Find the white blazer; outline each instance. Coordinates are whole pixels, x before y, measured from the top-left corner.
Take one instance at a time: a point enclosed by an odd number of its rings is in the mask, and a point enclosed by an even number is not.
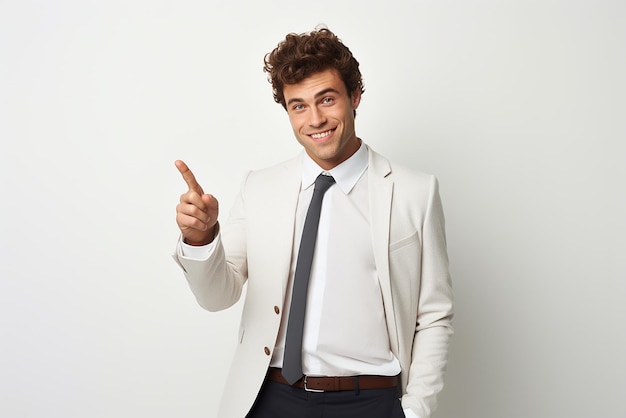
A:
[[[409,408],[422,418],[429,418],[436,405],[436,397],[443,387],[443,376],[452,329],[453,297],[448,265],[443,212],[436,177],[391,164],[387,159],[369,149],[368,179],[372,236],[376,267],[382,292],[391,349],[401,364],[402,408]],[[192,291],[201,306],[211,312],[227,308],[239,301],[244,283],[248,285],[240,325],[238,345],[224,391],[219,414],[219,418],[243,418],[252,406],[264,380],[279,329],[290,267],[294,229],[294,220],[300,187],[302,160],[300,156],[272,167],[248,173],[243,182],[239,196],[226,223],[222,225],[220,242],[208,260],[197,261],[173,255],[182,268]]]

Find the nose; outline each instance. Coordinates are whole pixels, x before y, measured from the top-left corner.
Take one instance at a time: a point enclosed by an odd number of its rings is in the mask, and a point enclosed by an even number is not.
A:
[[[319,127],[323,126],[326,122],[326,118],[323,112],[319,109],[315,107],[311,107],[311,110],[309,123],[311,127],[319,128]]]

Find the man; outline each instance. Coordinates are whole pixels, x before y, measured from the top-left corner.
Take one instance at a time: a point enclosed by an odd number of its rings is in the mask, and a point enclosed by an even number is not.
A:
[[[443,213],[435,177],[390,163],[367,146],[355,133],[355,115],[364,91],[359,65],[349,50],[328,28],[304,34],[289,34],[264,60],[276,101],[286,109],[293,131],[305,151],[289,161],[247,174],[227,223],[219,225],[217,199],[205,193],[183,161],[175,163],[190,189],[180,197],[176,219],[182,234],[175,256],[200,306],[212,311],[228,308],[238,301],[245,283],[247,288],[236,351],[218,416],[227,418],[250,417],[430,417],[442,384],[452,326],[453,306],[446,248]],[[318,212],[320,221],[309,221],[309,212]],[[326,182],[327,191],[318,190],[318,182]],[[310,254],[308,266],[301,261]],[[304,324],[295,319],[304,315]]]

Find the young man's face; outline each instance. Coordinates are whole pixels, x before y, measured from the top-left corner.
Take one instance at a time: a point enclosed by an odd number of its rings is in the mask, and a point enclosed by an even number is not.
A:
[[[360,90],[349,95],[339,73],[332,68],[315,74],[296,84],[285,85],[283,92],[291,125],[297,140],[305,149],[308,155],[321,167],[326,170],[330,170],[347,159],[359,149],[360,142],[356,136],[354,122],[354,113],[360,102]]]

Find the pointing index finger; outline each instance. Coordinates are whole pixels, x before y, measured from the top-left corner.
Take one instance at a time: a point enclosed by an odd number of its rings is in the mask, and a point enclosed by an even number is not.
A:
[[[181,174],[183,178],[190,190],[192,190],[201,195],[205,194],[204,193],[202,188],[197,181],[193,173],[185,163],[181,160],[176,160],[175,165]]]

